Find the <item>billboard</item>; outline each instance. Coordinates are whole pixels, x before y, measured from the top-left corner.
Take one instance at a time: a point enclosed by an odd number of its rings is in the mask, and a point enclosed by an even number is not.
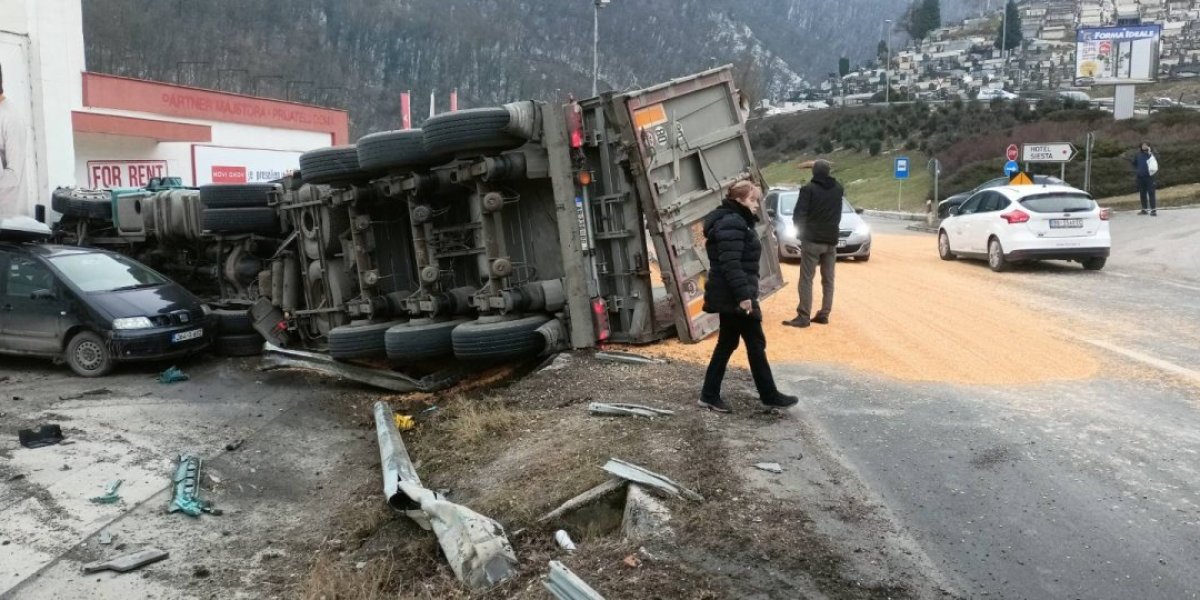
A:
[[[37,171],[35,144],[36,140],[33,128],[32,93],[30,76],[29,41],[26,36],[0,31],[0,120],[0,217],[12,215],[32,215],[37,200],[35,196]]]
[[[1160,51],[1161,25],[1157,24],[1097,28],[1081,28],[1077,30],[1075,80],[1078,85],[1101,85],[1151,83],[1155,81],[1158,70]]]
[[[284,177],[287,173],[299,169],[299,157],[301,152],[226,147],[196,144],[192,148],[192,159],[194,185],[267,182]]]

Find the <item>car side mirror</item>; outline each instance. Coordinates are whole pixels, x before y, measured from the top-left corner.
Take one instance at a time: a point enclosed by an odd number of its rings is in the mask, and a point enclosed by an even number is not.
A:
[[[860,207],[859,208],[855,208],[855,213],[859,215],[863,215],[865,213],[865,209]]]
[[[776,215],[776,213],[774,209],[767,209],[767,214],[770,218],[774,218]]]
[[[50,290],[48,289],[34,290],[30,295],[30,299],[35,300],[55,300],[56,298],[55,294]]]
[[[951,216],[957,216],[961,214],[961,207],[957,206],[949,207],[948,214]]]

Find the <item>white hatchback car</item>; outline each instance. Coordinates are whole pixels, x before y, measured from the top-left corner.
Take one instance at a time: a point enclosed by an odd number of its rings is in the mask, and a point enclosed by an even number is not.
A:
[[[1079,262],[1088,270],[1098,270],[1104,267],[1111,248],[1109,209],[1099,207],[1093,198],[1084,191],[1065,185],[1011,185],[983,190],[973,195],[959,207],[954,208],[940,226],[938,243],[939,255],[944,260],[953,260],[959,257],[985,258],[993,271],[1004,271],[1010,264],[1049,260],[1067,260]]]

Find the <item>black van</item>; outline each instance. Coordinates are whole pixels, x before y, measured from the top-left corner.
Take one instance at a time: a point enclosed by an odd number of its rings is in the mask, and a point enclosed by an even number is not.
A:
[[[118,361],[167,359],[194,353],[207,347],[216,334],[216,319],[199,299],[170,279],[132,259],[105,250],[35,243],[0,243],[0,354],[42,356],[64,361],[79,375],[92,378],[109,373]]]

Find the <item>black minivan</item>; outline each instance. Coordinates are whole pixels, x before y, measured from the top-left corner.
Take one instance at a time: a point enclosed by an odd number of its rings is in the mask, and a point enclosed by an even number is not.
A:
[[[42,356],[64,361],[79,375],[92,378],[109,373],[118,361],[168,359],[196,352],[206,347],[216,334],[216,319],[199,299],[170,279],[128,257],[97,249],[34,243],[0,243],[0,354]]]

